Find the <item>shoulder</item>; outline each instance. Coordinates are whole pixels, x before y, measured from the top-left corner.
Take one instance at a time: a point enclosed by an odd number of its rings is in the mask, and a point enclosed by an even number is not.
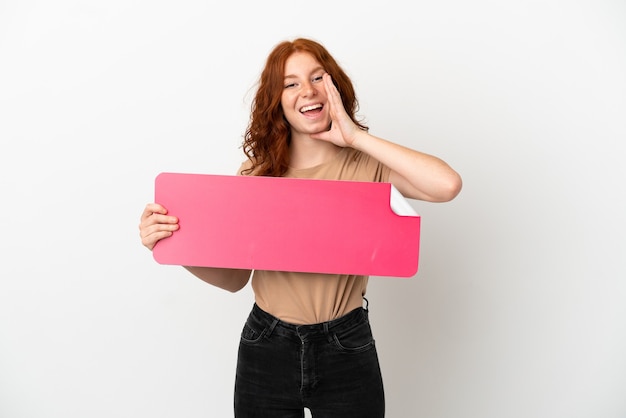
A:
[[[390,169],[379,161],[372,157],[368,154],[353,148],[345,148],[341,155],[340,166],[340,179],[363,181],[387,182],[389,177]]]
[[[253,173],[247,172],[244,173],[245,170],[249,170],[252,166],[252,162],[248,159],[241,163],[241,164],[236,174],[239,175],[250,175]]]

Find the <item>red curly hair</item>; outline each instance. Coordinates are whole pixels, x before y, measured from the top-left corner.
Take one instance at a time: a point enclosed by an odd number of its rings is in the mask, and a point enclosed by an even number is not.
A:
[[[352,82],[347,75],[325,48],[317,42],[309,39],[299,38],[292,41],[284,41],[275,46],[269,55],[259,80],[256,94],[251,106],[250,121],[245,133],[242,148],[251,163],[249,167],[243,170],[241,174],[250,175],[280,177],[284,175],[289,166],[289,147],[291,139],[290,126],[285,118],[281,104],[281,99],[284,86],[284,70],[287,59],[295,52],[306,52],[311,54],[322,66],[326,72],[330,75],[341,96],[343,105],[351,119],[363,130],[369,129],[355,118],[358,110],[358,103]]]

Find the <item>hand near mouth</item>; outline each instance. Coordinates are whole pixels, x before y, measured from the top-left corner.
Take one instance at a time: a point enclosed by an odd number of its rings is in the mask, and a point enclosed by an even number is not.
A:
[[[354,141],[358,133],[363,131],[359,129],[357,125],[351,120],[344,107],[340,95],[329,74],[325,73],[323,76],[323,81],[327,96],[331,125],[329,130],[313,134],[310,134],[311,138],[327,141],[342,147],[353,146]]]

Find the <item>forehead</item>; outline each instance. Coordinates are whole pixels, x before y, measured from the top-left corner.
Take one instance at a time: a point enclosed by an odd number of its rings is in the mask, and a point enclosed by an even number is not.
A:
[[[307,52],[295,52],[286,60],[284,72],[286,78],[291,77],[296,77],[300,75],[308,75],[313,72],[323,68],[321,64],[313,56],[313,55]]]

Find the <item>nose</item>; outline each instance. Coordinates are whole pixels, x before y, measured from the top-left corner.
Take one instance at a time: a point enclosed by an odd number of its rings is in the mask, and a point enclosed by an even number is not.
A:
[[[302,84],[301,93],[302,96],[305,97],[314,96],[317,92],[315,88],[311,82],[310,81]]]

